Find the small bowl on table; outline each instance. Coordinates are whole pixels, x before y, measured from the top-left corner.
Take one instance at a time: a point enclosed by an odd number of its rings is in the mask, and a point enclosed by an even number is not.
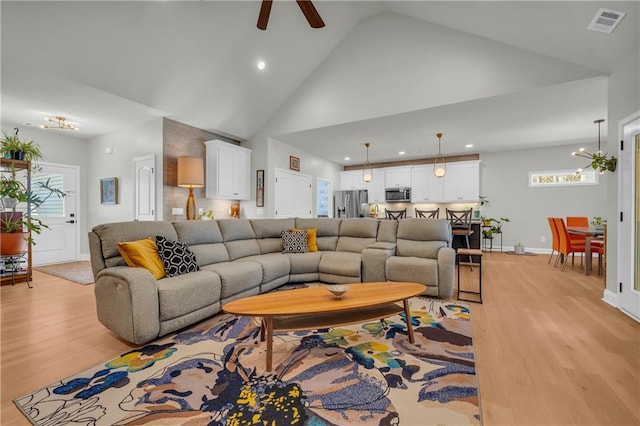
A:
[[[343,295],[350,289],[345,285],[330,285],[326,287],[327,290],[332,293],[335,298],[339,299],[343,297]]]

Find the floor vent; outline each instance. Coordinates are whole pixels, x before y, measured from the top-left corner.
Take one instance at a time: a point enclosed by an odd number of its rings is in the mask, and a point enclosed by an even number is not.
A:
[[[625,15],[625,13],[612,10],[608,9],[601,8],[591,22],[587,28],[591,30],[598,31],[606,33],[611,33],[616,27]]]

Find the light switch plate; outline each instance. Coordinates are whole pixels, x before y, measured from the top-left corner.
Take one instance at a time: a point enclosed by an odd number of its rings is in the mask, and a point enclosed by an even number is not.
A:
[[[184,213],[184,209],[182,208],[178,208],[174,207],[173,209],[172,207],[172,215],[183,215]]]

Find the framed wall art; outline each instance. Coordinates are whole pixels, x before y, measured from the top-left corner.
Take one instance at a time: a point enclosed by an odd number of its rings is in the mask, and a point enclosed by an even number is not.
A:
[[[100,180],[100,188],[101,204],[109,205],[113,205],[118,203],[118,181],[117,177],[112,177],[108,178],[104,178]]]
[[[264,207],[264,170],[256,170],[256,207]]]
[[[290,156],[290,169],[296,171],[300,171],[300,160],[299,158],[294,156]]]

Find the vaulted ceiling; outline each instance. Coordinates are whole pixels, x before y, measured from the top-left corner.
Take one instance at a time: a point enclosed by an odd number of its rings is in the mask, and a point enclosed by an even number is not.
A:
[[[327,27],[311,30],[294,1],[275,1],[266,32],[256,29],[260,1],[28,2],[0,2],[2,25],[2,123],[42,125],[44,115],[63,115],[82,129],[76,135],[86,139],[162,116],[245,140],[267,135],[343,165],[345,155],[362,156],[364,141],[372,142],[372,161],[397,160],[397,150],[406,151],[406,156],[431,156],[437,149],[435,133],[444,132],[443,147],[447,154],[465,153],[464,144],[474,144],[474,152],[596,141],[593,120],[607,117],[607,76],[639,49],[638,2],[542,2],[314,1]],[[601,6],[627,13],[613,34],[596,33],[585,28]],[[261,59],[267,66],[261,72],[255,65]]]

